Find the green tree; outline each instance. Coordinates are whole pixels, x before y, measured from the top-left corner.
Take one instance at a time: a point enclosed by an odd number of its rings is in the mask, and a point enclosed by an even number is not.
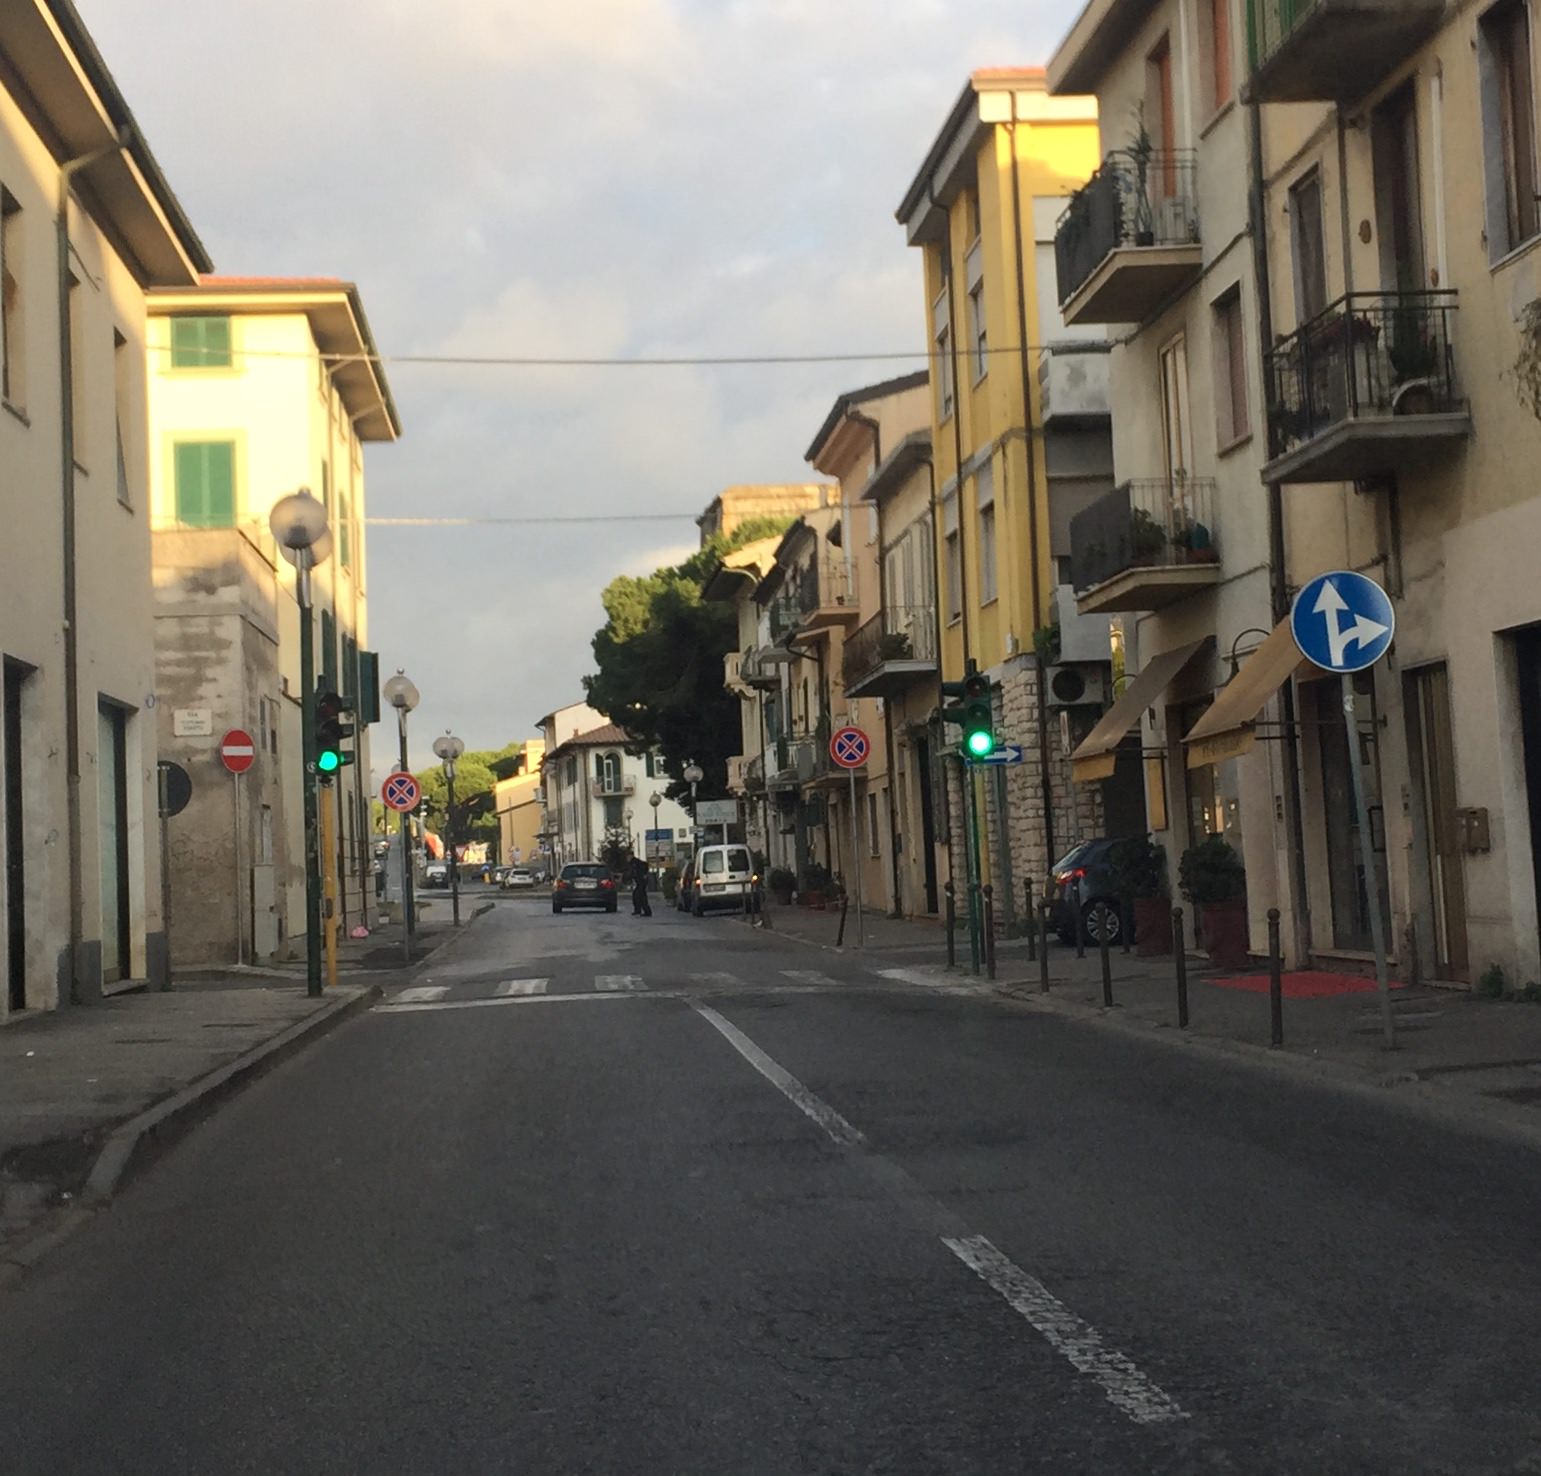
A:
[[[493,789],[496,782],[517,772],[522,758],[523,745],[515,741],[497,750],[467,750],[456,763],[456,839],[461,842],[492,840],[497,834]],[[441,764],[416,774],[423,791],[423,814],[430,829],[443,836],[447,828],[448,784]]]
[[[677,776],[692,759],[704,769],[703,791],[708,795],[726,792],[727,758],[740,751],[741,734],[739,701],[725,689],[723,657],[738,646],[736,620],[732,606],[702,599],[703,583],[724,553],[785,531],[792,519],[761,518],[748,521],[727,537],[718,536],[680,564],[641,577],[621,576],[612,581],[601,596],[608,622],[592,638],[597,673],[584,679],[589,704],[626,729],[639,749],[659,749],[672,779],[667,792],[675,798],[687,794],[689,787]]]

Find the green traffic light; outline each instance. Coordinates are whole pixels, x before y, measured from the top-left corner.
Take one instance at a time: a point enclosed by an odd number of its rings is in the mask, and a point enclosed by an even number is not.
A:
[[[316,762],[318,771],[324,774],[330,774],[336,772],[341,766],[341,754],[335,750],[323,750],[318,754]]]
[[[995,746],[993,734],[989,731],[977,730],[967,734],[965,742],[970,754],[976,757],[984,757],[993,752]]]

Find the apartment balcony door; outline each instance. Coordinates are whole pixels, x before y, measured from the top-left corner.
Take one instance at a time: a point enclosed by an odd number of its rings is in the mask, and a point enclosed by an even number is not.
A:
[[[1467,939],[1467,914],[1463,867],[1456,821],[1456,795],[1448,667],[1443,663],[1408,673],[1406,680],[1410,759],[1419,821],[1414,832],[1427,882],[1427,918],[1432,941],[1432,972],[1437,978],[1470,981]],[[1536,712],[1526,728],[1526,750],[1530,753],[1531,724],[1541,725],[1541,712]],[[1539,797],[1532,788],[1533,811]]]
[[[122,707],[102,701],[98,711],[98,777],[102,974],[104,984],[126,978],[131,968],[126,739],[127,713]]]
[[[1412,292],[1427,290],[1420,187],[1415,84],[1410,80],[1373,111],[1371,128],[1382,283],[1389,290]]]
[[[24,1010],[27,1004],[27,920],[26,907],[27,873],[25,809],[26,790],[23,742],[23,688],[32,670],[18,662],[5,660],[3,675],[3,728],[0,739],[3,744],[4,830],[7,942],[7,1001],[9,1012]]]

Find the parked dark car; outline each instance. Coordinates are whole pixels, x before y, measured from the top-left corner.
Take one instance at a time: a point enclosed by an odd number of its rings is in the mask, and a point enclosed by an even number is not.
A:
[[[1055,864],[1051,873],[1053,900],[1051,923],[1062,943],[1075,941],[1077,909],[1084,920],[1084,935],[1088,942],[1098,944],[1105,929],[1110,944],[1120,942],[1123,922],[1111,859],[1120,838],[1096,838],[1077,845]]]
[[[679,875],[675,903],[676,909],[681,912],[691,911],[695,874],[695,862],[693,857],[685,866]]]
[[[610,913],[617,912],[617,887],[609,868],[600,862],[565,864],[554,883],[552,894],[552,912],[557,914],[574,907],[596,907]]]

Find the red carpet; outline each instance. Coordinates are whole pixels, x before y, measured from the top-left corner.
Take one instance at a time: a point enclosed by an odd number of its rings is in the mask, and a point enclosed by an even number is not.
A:
[[[1282,977],[1282,994],[1287,999],[1314,999],[1376,991],[1377,985],[1373,977],[1322,971],[1285,972]],[[1265,994],[1269,991],[1269,976],[1265,973],[1204,980],[1220,987]],[[1394,990],[1404,988],[1403,983],[1392,979],[1389,987]]]

